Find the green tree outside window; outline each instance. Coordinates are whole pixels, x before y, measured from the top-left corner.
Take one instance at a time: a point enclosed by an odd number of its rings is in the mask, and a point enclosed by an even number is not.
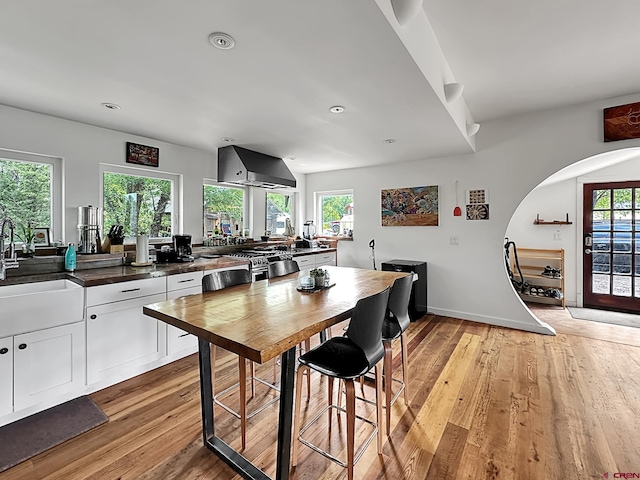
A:
[[[51,228],[52,194],[52,167],[47,164],[41,164],[29,162],[0,159],[0,206],[5,208],[4,213],[13,219],[17,226],[15,233],[18,240],[23,242],[28,239],[23,237],[28,230],[28,226],[43,228]]]

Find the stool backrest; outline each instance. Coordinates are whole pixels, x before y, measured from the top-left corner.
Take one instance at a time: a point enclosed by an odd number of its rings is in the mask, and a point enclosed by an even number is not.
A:
[[[382,326],[385,316],[390,289],[389,287],[379,293],[359,300],[353,310],[346,336],[359,347],[362,349],[371,369],[384,355],[384,349],[382,341]]]
[[[408,327],[410,323],[410,318],[408,312],[413,281],[413,273],[406,276],[396,279],[390,291],[388,303],[388,317],[398,322],[402,331],[405,331]]]
[[[202,288],[203,292],[207,292],[214,291],[237,285],[251,283],[251,273],[245,269],[236,269],[232,270],[229,270],[217,272],[213,272],[204,276],[202,280]]]
[[[286,275],[300,271],[298,263],[294,260],[282,260],[270,263],[269,262],[268,269],[268,278],[280,277]]]

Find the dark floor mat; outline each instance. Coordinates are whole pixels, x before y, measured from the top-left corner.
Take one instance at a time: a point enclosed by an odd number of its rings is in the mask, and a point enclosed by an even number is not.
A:
[[[83,396],[9,424],[0,428],[0,473],[44,451],[64,442],[108,421],[107,415],[87,396]]]

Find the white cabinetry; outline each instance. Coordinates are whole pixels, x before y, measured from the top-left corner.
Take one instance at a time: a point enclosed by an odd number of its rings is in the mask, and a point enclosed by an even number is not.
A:
[[[143,314],[142,307],[147,304],[164,301],[166,297],[166,278],[154,278],[142,280],[124,282],[87,288],[87,306],[86,310],[87,328],[87,385],[113,377],[127,378],[136,368],[160,359],[166,355],[166,328],[165,324]]]
[[[0,338],[0,417],[13,412],[13,337]]]
[[[18,411],[29,406],[72,392],[81,390],[84,386],[85,372],[85,347],[84,322],[76,323],[23,334],[13,337],[14,374],[14,410]]]
[[[336,266],[336,251],[331,251],[333,252],[329,252],[319,253],[314,255],[315,259],[315,266],[318,267],[329,265]]]
[[[330,252],[325,252],[321,253],[304,255],[294,256],[293,260],[294,259],[298,264],[301,270],[310,269],[330,265],[336,265],[336,254],[335,250]]]
[[[84,289],[68,280],[52,281],[20,284],[0,287],[0,382],[0,426],[14,420],[19,411],[29,408],[32,413],[78,395],[83,391],[85,378],[85,328],[83,320]]]
[[[202,283],[203,271],[198,271],[181,274],[173,275],[167,277],[167,300],[173,299],[188,295],[202,293]],[[197,337],[167,323],[167,355],[172,355],[182,351],[186,354],[193,353],[198,350],[198,341]]]

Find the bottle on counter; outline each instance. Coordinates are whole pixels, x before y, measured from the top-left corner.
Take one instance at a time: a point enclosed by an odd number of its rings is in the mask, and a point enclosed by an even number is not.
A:
[[[71,272],[75,271],[76,267],[76,252],[75,247],[73,243],[69,243],[65,255],[65,270]]]

